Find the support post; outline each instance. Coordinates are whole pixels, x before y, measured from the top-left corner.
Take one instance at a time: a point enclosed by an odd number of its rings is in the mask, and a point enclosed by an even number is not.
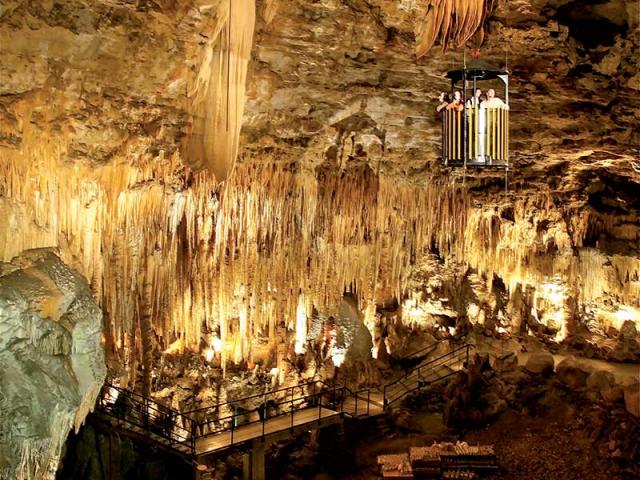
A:
[[[251,452],[245,453],[243,456],[243,480],[266,480],[265,469],[265,443],[260,440],[253,441]]]
[[[193,476],[194,480],[201,480],[203,475],[206,470],[206,466],[201,464],[196,464],[194,467],[193,472]]]

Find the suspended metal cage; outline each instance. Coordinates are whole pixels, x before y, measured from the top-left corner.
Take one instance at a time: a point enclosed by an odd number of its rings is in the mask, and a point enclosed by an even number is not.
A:
[[[466,64],[463,68],[450,71],[446,75],[451,81],[451,96],[457,91],[461,91],[462,110],[446,108],[442,110],[442,159],[445,165],[450,166],[479,167],[490,166],[508,169],[509,163],[509,77],[507,71],[502,71],[481,60],[476,59]],[[504,87],[504,102],[498,96],[489,101],[480,101],[474,96],[481,82],[485,82],[499,79]]]

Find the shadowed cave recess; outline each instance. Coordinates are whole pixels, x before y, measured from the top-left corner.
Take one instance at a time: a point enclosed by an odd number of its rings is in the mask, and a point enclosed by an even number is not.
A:
[[[490,479],[631,479],[640,477],[640,3],[632,0],[12,0],[0,2],[0,480],[255,479],[485,478]],[[474,108],[470,79],[462,103],[437,112],[440,92],[453,92],[446,72],[478,66],[497,75],[479,86],[485,106]],[[461,129],[460,149],[474,158],[455,163],[456,128]],[[502,100],[492,121],[488,88]],[[489,138],[490,125],[499,125],[495,140]],[[429,455],[441,462],[430,472]]]

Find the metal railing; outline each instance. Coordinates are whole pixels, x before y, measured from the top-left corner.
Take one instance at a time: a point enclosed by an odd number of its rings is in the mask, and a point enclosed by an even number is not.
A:
[[[253,395],[185,412],[195,421],[194,439],[196,440],[230,431],[229,446],[237,444],[236,432],[239,428],[256,424],[261,424],[261,436],[268,434],[267,427],[268,421],[277,418],[289,417],[289,428],[293,429],[295,425],[295,413],[299,411],[317,407],[317,415],[312,421],[321,421],[323,417],[322,408],[341,413],[345,394],[344,387],[330,386],[322,382],[307,382],[307,383]],[[256,407],[246,408],[247,404],[257,401],[261,403]],[[232,410],[231,414],[219,415],[226,410]]]
[[[441,144],[442,160],[447,164],[490,165],[504,167],[508,166],[509,150],[509,110],[505,107],[480,107],[476,105],[460,111],[448,110],[442,110]]]
[[[461,365],[468,365],[470,351],[474,346],[466,344],[436,358],[423,363],[403,376],[396,380],[385,385],[383,391],[383,395],[385,407],[387,407],[403,398],[409,394],[426,386],[444,379],[456,373],[457,369],[451,367]]]
[[[330,385],[319,380],[305,383],[240,398],[184,412],[179,412],[132,391],[107,383],[103,387],[97,403],[97,410],[117,420],[121,427],[150,434],[146,436],[189,455],[196,455],[196,442],[207,437],[229,433],[229,438],[222,448],[227,448],[286,429],[317,422],[321,426],[323,418],[336,415],[355,417],[370,416],[371,410],[372,402],[370,388],[353,390],[346,386]],[[460,364],[468,364],[471,345],[466,344],[436,358],[422,363],[400,378],[385,385],[382,394],[384,409],[412,392],[450,376],[457,371],[454,367]],[[238,430],[243,427],[260,424],[257,436],[254,431],[249,437],[238,438]],[[279,418],[289,418],[288,425],[280,423],[276,430],[268,427],[268,421]],[[431,353],[438,347],[434,343],[412,353],[412,356]],[[304,421],[296,423],[295,412],[315,410],[314,416],[305,416]]]
[[[268,428],[268,421],[278,418],[289,418],[287,429],[316,422],[321,425],[322,419],[336,414],[356,417],[370,414],[371,389],[352,390],[346,386],[330,385],[320,381],[313,381],[302,384],[275,390],[184,412],[178,412],[140,394],[107,383],[103,387],[97,405],[97,410],[117,420],[122,427],[136,427],[159,442],[192,455],[196,455],[196,441],[229,432],[229,438],[223,448],[229,447],[283,430],[281,423],[276,430]],[[260,424],[259,435],[251,434],[249,438],[237,438],[239,428]],[[313,417],[306,416],[304,422],[296,423],[295,412],[312,409],[316,412]],[[261,403],[256,407],[245,409],[246,405],[257,401]],[[231,410],[231,414],[220,416],[226,410]],[[366,409],[361,407],[366,402]]]
[[[195,451],[195,440],[192,434],[194,427],[194,421],[189,416],[165,406],[150,398],[106,382],[102,388],[96,406],[97,411],[117,420],[121,425],[126,424],[136,427],[146,434],[151,434],[159,442],[192,455]]]

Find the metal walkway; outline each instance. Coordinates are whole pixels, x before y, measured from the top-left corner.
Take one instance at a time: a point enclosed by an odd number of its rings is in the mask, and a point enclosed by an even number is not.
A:
[[[103,386],[95,412],[115,428],[132,433],[175,453],[196,461],[203,457],[220,453],[233,448],[239,449],[248,448],[257,440],[272,440],[280,436],[289,435],[341,422],[346,418],[369,418],[385,414],[388,408],[410,394],[448,377],[468,363],[471,346],[465,345],[434,359],[429,358],[436,348],[432,345],[416,353],[417,362],[401,377],[386,385],[382,391],[367,389],[354,391],[345,386],[331,386],[323,382],[311,382],[217,404],[186,412],[179,412],[164,406],[154,400],[125,389],[109,384]]]

